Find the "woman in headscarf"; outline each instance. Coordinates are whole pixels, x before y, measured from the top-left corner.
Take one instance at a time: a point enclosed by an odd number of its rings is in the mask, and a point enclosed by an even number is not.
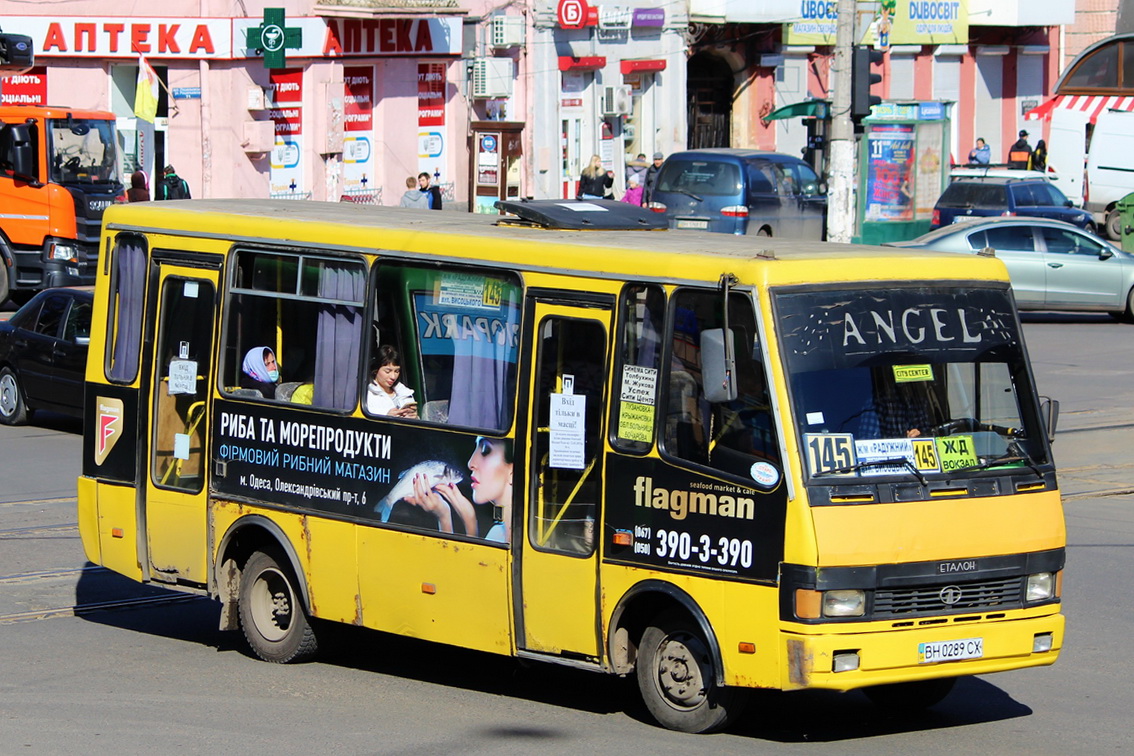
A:
[[[272,349],[266,346],[259,346],[251,349],[247,352],[243,360],[240,387],[259,390],[265,398],[274,398],[276,388],[281,380],[275,355]]]
[[[146,175],[143,171],[137,170],[131,176],[131,187],[127,192],[127,202],[133,202],[150,201],[150,195],[148,189],[148,180]]]

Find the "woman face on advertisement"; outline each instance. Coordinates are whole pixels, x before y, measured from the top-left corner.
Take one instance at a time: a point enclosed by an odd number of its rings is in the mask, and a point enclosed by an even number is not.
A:
[[[473,493],[473,501],[478,504],[485,504],[499,501],[503,496],[512,479],[512,463],[506,460],[504,444],[500,441],[480,437],[473,452],[468,461],[468,467],[471,473],[470,482]]]

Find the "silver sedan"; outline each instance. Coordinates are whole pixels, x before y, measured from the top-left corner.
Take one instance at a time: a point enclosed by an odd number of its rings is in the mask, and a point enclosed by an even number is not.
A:
[[[890,246],[914,249],[919,248],[971,254],[990,248],[1006,264],[1018,307],[1022,310],[1059,310],[1102,311],[1134,323],[1134,256],[1079,228],[1064,222],[1034,218],[1005,217],[962,222],[937,229],[913,240],[886,244]]]

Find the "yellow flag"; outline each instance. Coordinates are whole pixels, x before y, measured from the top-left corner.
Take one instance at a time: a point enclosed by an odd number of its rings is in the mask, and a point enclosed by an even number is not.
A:
[[[156,71],[140,56],[135,100],[134,113],[137,117],[150,122],[154,122],[157,115],[159,91],[159,80]]]

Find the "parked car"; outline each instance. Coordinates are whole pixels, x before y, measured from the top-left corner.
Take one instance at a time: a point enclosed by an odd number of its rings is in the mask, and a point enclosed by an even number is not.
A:
[[[1006,216],[1040,217],[1068,222],[1094,234],[1095,226],[1090,213],[1074,207],[1072,202],[1057,188],[1044,178],[1012,178],[989,176],[990,177],[957,179],[951,182],[938,199],[932,215],[931,228],[943,227],[957,221],[973,217]]]
[[[38,408],[80,417],[83,409],[84,377],[89,341],[93,295],[93,287],[51,288],[39,292],[5,322],[0,322],[0,424],[19,425],[26,423]]]
[[[797,157],[773,152],[723,148],[678,152],[670,155],[663,164],[648,206],[652,211],[666,214],[671,229],[689,229],[734,234],[822,240],[825,231],[826,187],[809,165]]]
[[[1079,228],[1064,222],[1034,218],[990,218],[956,223],[930,232],[914,240],[890,243],[886,246],[972,253],[991,248],[1006,265],[1018,307],[1023,310],[1065,310],[1104,311],[1128,321],[1134,321],[1134,256]]]
[[[979,178],[1043,179],[1053,184],[1063,192],[1062,186],[1066,181],[1061,182],[1063,175],[1059,173],[1052,166],[1048,166],[1044,171],[1025,169],[1009,169],[1003,164],[993,164],[988,166],[974,165],[960,165],[952,167],[949,174],[950,181]],[[1074,197],[1068,196],[1074,207],[1081,207],[1081,197],[1078,202]]]

